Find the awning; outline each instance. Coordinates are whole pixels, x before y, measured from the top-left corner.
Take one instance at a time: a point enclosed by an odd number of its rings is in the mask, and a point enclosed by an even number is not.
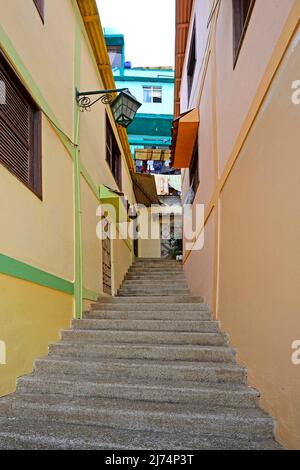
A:
[[[136,173],[132,173],[133,187],[137,203],[142,204],[147,207],[149,207],[154,204],[160,204],[160,202],[157,193],[155,179],[153,175],[141,174]]]
[[[109,205],[114,209],[110,212],[108,211],[110,216],[114,222],[118,223],[127,222],[128,220],[127,201],[125,198],[124,193],[119,192],[112,189],[104,185],[100,185],[100,199],[102,204]]]
[[[171,150],[167,149],[135,149],[135,160],[144,160],[167,161],[171,160]]]
[[[199,109],[196,108],[183,114],[173,121],[172,137],[171,164],[173,168],[189,168],[198,134],[199,122],[200,122]]]

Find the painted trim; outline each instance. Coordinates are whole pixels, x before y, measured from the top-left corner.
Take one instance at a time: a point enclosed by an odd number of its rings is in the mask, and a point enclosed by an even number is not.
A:
[[[159,147],[161,147],[167,150],[170,148],[171,142],[170,142],[166,144],[161,142],[161,140],[146,140],[148,141],[143,140],[137,141],[139,140],[132,140],[134,141],[130,141],[130,145],[133,146],[143,146],[147,145],[148,146],[155,145],[159,145]]]
[[[75,220],[75,282],[74,286],[75,298],[75,314],[77,319],[82,319],[83,305],[83,248],[82,231],[81,208],[81,194],[80,181],[81,177],[80,162],[80,110],[75,98],[75,92],[74,94],[74,111],[73,138],[77,145],[74,155],[74,206],[75,212],[74,216]],[[78,22],[76,20],[75,31],[74,71],[74,84],[77,89],[80,89],[81,48],[81,28]]]
[[[116,85],[118,81],[125,82],[136,82],[137,85],[139,81],[140,82],[145,83],[149,82],[154,83],[165,83],[174,84],[176,79],[172,78],[166,78],[148,77],[128,76],[115,76],[115,79]]]
[[[101,294],[86,288],[83,288],[83,300],[88,300],[96,302],[101,296]]]
[[[97,200],[100,201],[100,186],[95,183],[92,178],[88,171],[84,166],[81,161],[79,162],[80,172],[81,174],[92,191]]]
[[[161,74],[171,72],[174,74],[175,74],[175,70],[172,68],[153,67],[132,67],[131,70],[135,70],[152,71],[157,71],[163,73]]]
[[[220,9],[221,3],[220,1],[215,12],[212,24],[211,56],[211,68],[212,112],[213,120],[212,118],[213,147],[214,169],[214,187],[217,184],[219,176],[219,156],[218,133],[217,104],[217,65],[216,42],[216,32],[217,20]],[[220,248],[220,201],[218,198],[214,210],[214,237],[213,282],[212,307],[213,317],[216,321],[218,318],[218,308],[219,286],[219,270]]]
[[[172,114],[157,114],[137,113],[135,119],[142,118],[160,119],[171,120],[173,123],[174,117]]]
[[[64,279],[39,269],[20,261],[3,254],[0,254],[0,273],[6,275],[37,284],[41,286],[49,288],[63,292],[72,295],[74,294],[74,286],[73,282]]]

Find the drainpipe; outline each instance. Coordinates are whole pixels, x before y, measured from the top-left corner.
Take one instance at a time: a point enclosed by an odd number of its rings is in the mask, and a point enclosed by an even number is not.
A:
[[[81,54],[81,30],[77,20],[76,24],[75,39],[75,55],[74,62],[75,66],[74,73],[74,80],[75,84],[74,91],[74,141],[76,145],[73,156],[74,174],[74,187],[75,231],[75,281],[74,285],[75,307],[75,315],[77,319],[82,319],[83,301],[83,259],[82,236],[81,205],[80,174],[81,176],[80,167],[80,110],[76,100],[75,89],[80,87],[80,76]]]

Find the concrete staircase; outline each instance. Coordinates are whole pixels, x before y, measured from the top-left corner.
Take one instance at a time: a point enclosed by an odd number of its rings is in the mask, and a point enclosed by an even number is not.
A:
[[[234,351],[228,346],[226,336],[220,332],[217,322],[212,321],[211,315],[202,298],[190,297],[181,264],[174,261],[138,260],[129,271],[117,298],[101,298],[81,321],[74,320],[72,330],[62,331],[60,342],[50,345],[48,357],[36,361],[34,373],[19,379],[16,393],[0,400],[0,449],[147,449],[151,450],[244,449],[279,449],[273,437],[274,421],[259,408],[259,393],[247,386],[245,369],[236,364]]]

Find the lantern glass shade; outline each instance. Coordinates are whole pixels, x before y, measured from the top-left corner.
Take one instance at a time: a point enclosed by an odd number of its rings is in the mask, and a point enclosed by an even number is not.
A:
[[[116,123],[126,128],[132,123],[137,112],[141,105],[129,91],[120,92],[116,99],[115,99],[111,105],[114,117]]]

